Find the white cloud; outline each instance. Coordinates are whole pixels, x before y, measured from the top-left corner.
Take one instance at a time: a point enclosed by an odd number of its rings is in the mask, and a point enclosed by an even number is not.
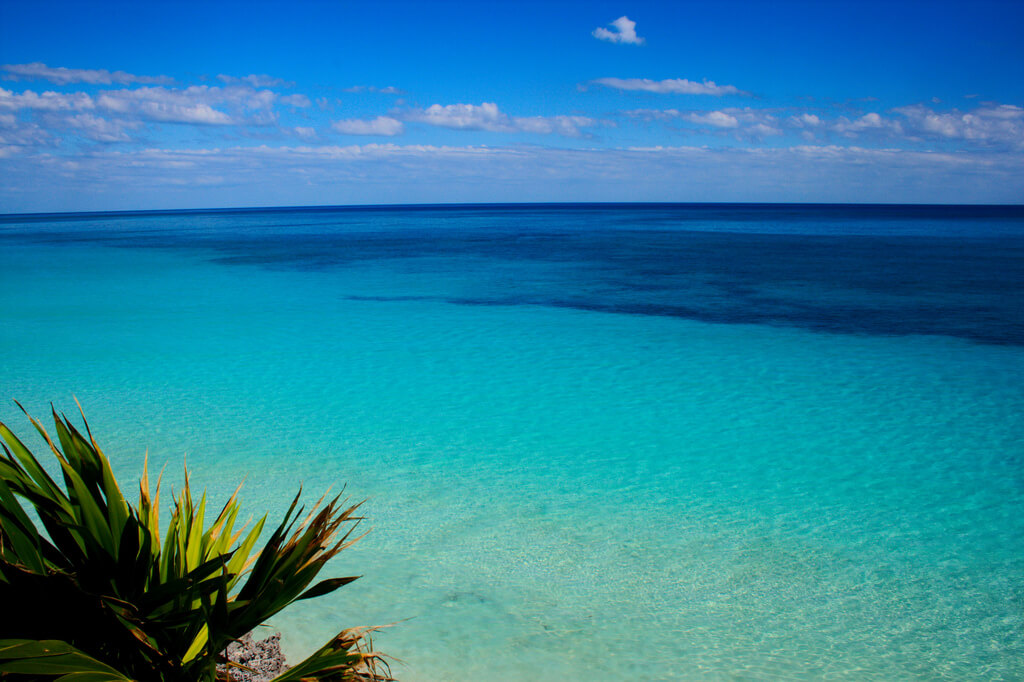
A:
[[[738,127],[739,123],[738,119],[734,115],[721,111],[712,111],[704,113],[691,113],[684,118],[689,121],[698,125],[708,125],[723,128],[734,128]]]
[[[965,136],[972,131],[969,127],[971,119],[963,120],[967,117],[958,118],[951,115],[928,114],[919,120],[922,130],[931,133],[935,133],[947,137],[952,137]]]
[[[137,128],[142,124],[135,121],[112,120],[98,117],[88,113],[83,113],[65,118],[62,122],[64,127],[73,129],[81,135],[95,141],[106,142],[115,142],[128,141],[132,138],[125,131]]]
[[[173,171],[179,170],[216,176],[227,173],[241,177],[256,171],[268,171],[273,174],[297,170],[304,172],[314,168],[340,169],[339,163],[380,161],[386,164],[394,159],[427,160],[444,158],[505,157],[518,155],[516,151],[473,146],[404,145],[371,143],[362,145],[240,146],[221,148],[175,149],[153,148],[135,151],[110,152],[84,155],[77,158],[77,162],[112,172],[118,168],[145,176],[144,180],[160,183],[166,182]],[[384,165],[385,172],[394,172],[394,166]],[[147,169],[153,173],[145,177]]]
[[[823,114],[797,110],[784,111],[785,117],[776,110],[745,108],[725,108],[717,111],[666,109],[639,109],[622,112],[627,116],[644,120],[682,121],[707,130],[731,131],[737,136],[757,139],[784,134],[788,130],[810,140],[832,134],[851,139],[887,139],[899,142],[900,146],[919,145],[926,140],[952,141],[959,140],[979,146],[1000,146],[1024,150],[1024,106],[991,103],[966,112],[960,110],[938,111],[923,104],[896,108],[888,112],[868,112],[860,115],[826,118]]]
[[[638,36],[636,32],[636,22],[632,21],[625,16],[622,16],[609,24],[616,30],[612,31],[602,27],[597,28],[591,33],[595,38],[606,41],[615,43],[641,45],[645,42],[644,38]]]
[[[368,92],[372,93],[396,95],[404,94],[403,91],[393,86],[380,87],[374,86],[351,86],[353,87],[344,88],[342,92],[351,93],[359,93]]]
[[[486,147],[471,146],[423,145],[398,145],[390,143],[382,144],[374,144],[339,146],[333,145],[320,146],[284,147],[263,146],[252,148],[239,147],[229,150],[242,155],[254,153],[266,158],[290,158],[296,160],[313,157],[334,159],[341,158],[382,158],[396,156],[426,156],[455,154],[459,155],[490,156],[514,152]]]
[[[844,116],[839,117],[836,122],[832,124],[831,129],[846,137],[852,138],[864,133],[888,135],[900,135],[904,132],[901,123],[893,119],[884,117],[875,112],[870,112],[852,120]]]
[[[650,164],[658,158],[683,160],[722,161],[730,159],[733,167],[743,169],[743,173],[751,179],[758,177],[763,181],[762,171],[777,173],[780,186],[789,186],[792,182],[819,183],[822,176],[857,171],[857,180],[875,194],[892,190],[888,183],[931,189],[929,196],[942,203],[955,202],[963,193],[954,190],[952,196],[942,196],[952,188],[963,189],[964,177],[958,174],[963,170],[993,170],[998,166],[998,174],[1008,173],[1015,184],[1024,184],[1024,158],[1020,155],[991,155],[918,151],[894,148],[881,149],[835,145],[798,145],[778,148],[748,147],[715,149],[706,147],[660,147],[632,148],[631,151],[647,153]],[[928,175],[943,175],[946,189],[936,192],[929,187]],[[856,196],[861,188],[836,186],[845,197]],[[879,181],[880,174],[888,176],[887,180]],[[868,169],[865,174],[859,169]]]
[[[96,105],[92,97],[84,93],[60,93],[47,91],[40,94],[33,91],[27,90],[21,93],[16,93],[0,88],[0,109],[14,110],[27,109],[49,111],[80,110],[94,109]]]
[[[74,208],[132,208],[159,196],[168,206],[234,204],[363,203],[439,201],[744,201],[1009,202],[1024,194],[1024,154],[999,152],[936,153],[823,145],[770,148],[746,147],[657,147],[626,149],[563,149],[547,147],[492,147],[374,144],[342,146],[309,144],[281,147],[268,145],[199,149],[155,149],[115,151],[105,147],[70,156],[15,154],[4,162],[8,177],[19,179],[17,188],[0,182],[0,203],[12,211],[46,210],[52,203],[54,187],[76,196]],[[197,195],[193,179],[207,178],[212,186],[221,177],[230,191]]]
[[[434,104],[420,113],[410,116],[414,120],[445,128],[476,130],[485,130],[497,132],[513,132],[514,128],[511,124],[509,117],[500,112],[496,104],[484,102],[480,105],[466,104],[458,104],[446,105]]]
[[[285,96],[279,98],[281,102],[288,105],[301,108],[310,107],[312,103],[307,96],[300,94],[293,94]]]
[[[835,127],[839,132],[858,131],[868,129],[876,129],[884,127],[885,123],[879,114],[871,112],[851,121],[843,116]]]
[[[486,102],[479,105],[467,104],[440,105],[435,104],[422,111],[408,113],[406,119],[444,128],[510,133],[524,132],[528,133],[547,134],[553,133],[569,137],[578,137],[582,135],[580,128],[595,126],[597,122],[590,118],[581,116],[521,117],[511,117],[500,111],[496,104]]]
[[[153,121],[213,125],[224,125],[236,123],[246,123],[260,125],[272,123],[277,119],[272,109],[277,95],[269,90],[256,90],[247,86],[209,87],[204,85],[178,89],[155,87],[145,87],[129,90],[106,91],[98,97],[97,103],[99,107],[125,115],[136,115]],[[231,109],[233,116],[216,107],[221,106]]]
[[[655,120],[666,120],[675,119],[680,117],[685,113],[673,108],[674,109],[639,109],[629,110],[622,112],[625,115],[634,118],[638,118],[646,121]]]
[[[43,63],[34,62],[26,64],[8,64],[0,66],[0,70],[7,71],[6,79],[13,80],[46,80],[59,85],[74,83],[100,84],[104,85],[117,84],[125,85],[136,84],[170,84],[174,82],[172,78],[165,76],[140,76],[120,71],[111,72],[104,69],[95,70],[79,69],[71,69],[64,67],[50,67]]]
[[[697,82],[684,79],[667,79],[659,81],[635,78],[627,79],[608,77],[594,80],[593,83],[620,90],[633,91],[643,91],[664,94],[680,94],[721,96],[726,95],[745,95],[746,93],[731,85],[719,85],[712,81]]]
[[[254,88],[292,87],[295,83],[264,74],[253,74],[242,77],[236,77],[220,74],[216,77],[227,85],[248,85]]]
[[[211,98],[212,92],[221,90],[204,86],[193,86],[184,90],[171,90],[163,88],[141,88],[134,90],[111,91],[100,95],[96,102],[101,108],[124,115],[136,115],[153,121],[213,125],[226,125],[235,122],[228,114],[214,108],[207,100]]]
[[[0,88],[0,109],[19,110],[29,110],[36,114],[36,120],[19,120],[15,114],[0,114],[0,127],[7,129],[0,142],[5,145],[16,145],[24,147],[51,143],[59,139],[54,133],[69,132],[91,140],[105,142],[128,141],[129,137],[125,131],[142,126],[138,121],[108,120],[83,110],[97,110],[97,103],[85,93],[61,93],[45,92],[40,95],[31,91],[15,94]],[[82,113],[68,115],[76,110]]]
[[[748,108],[726,108],[716,111],[667,109],[639,109],[622,112],[627,116],[644,120],[683,121],[708,130],[732,131],[739,137],[761,138],[783,134],[787,130],[802,135],[807,141],[834,133],[846,138],[890,139],[901,143],[918,145],[925,140],[961,140],[983,146],[999,145],[1024,150],[1024,107],[1014,105],[988,104],[966,112],[956,110],[938,111],[922,104],[893,109],[887,113],[869,112],[856,116],[842,116],[827,118],[822,114],[790,109],[784,118],[777,117],[780,112]]]
[[[988,104],[965,113],[955,109],[948,112],[938,112],[923,105],[917,105],[898,108],[893,111],[903,116],[912,133],[925,137],[936,137],[948,139],[961,139],[985,145],[1005,145],[1019,149],[1024,148],[1024,108],[1013,105]]]
[[[307,139],[314,138],[318,135],[313,127],[297,126],[293,128],[294,133],[300,137],[307,138]]]
[[[404,126],[402,122],[394,118],[383,116],[379,116],[372,120],[350,119],[337,121],[332,124],[332,128],[341,133],[349,135],[364,135],[395,136],[404,132]]]
[[[226,114],[206,104],[197,104],[189,106],[183,106],[153,101],[141,102],[138,108],[139,113],[154,121],[186,123],[208,125],[224,125],[233,123],[232,119]]]
[[[29,90],[19,93],[0,88],[0,112],[19,112],[27,120],[35,120],[58,139],[66,134],[104,142],[129,141],[128,131],[141,127],[144,122],[221,126],[233,125],[264,126],[276,123],[279,118],[274,106],[279,102],[295,107],[313,106],[308,97],[299,93],[280,97],[271,90],[254,88],[247,85],[211,86],[196,85],[183,88],[151,86],[105,90],[95,94],[80,92],[37,92]],[[91,116],[61,116],[72,113],[89,113]]]
[[[757,139],[762,139],[766,137],[782,135],[783,134],[782,130],[775,126],[763,122],[759,122],[743,130],[743,133],[748,136]]]
[[[802,128],[814,128],[819,126],[822,122],[820,118],[815,114],[804,113],[792,116],[787,121],[792,125]]]
[[[548,117],[519,117],[511,119],[518,131],[531,133],[548,134],[557,134],[567,137],[578,137],[582,136],[581,128],[596,126],[596,121],[588,117],[559,115]]]
[[[0,119],[0,156],[10,156],[16,153],[21,153],[38,146],[51,144],[55,141],[52,135],[35,123],[19,121],[13,114],[1,114]]]
[[[720,110],[685,110],[671,109],[659,110],[641,109],[624,112],[627,116],[649,120],[680,120],[694,125],[699,129],[728,131],[741,138],[762,138],[768,136],[782,135],[782,131],[778,126],[775,116],[769,112],[747,107],[748,108],[727,108]]]

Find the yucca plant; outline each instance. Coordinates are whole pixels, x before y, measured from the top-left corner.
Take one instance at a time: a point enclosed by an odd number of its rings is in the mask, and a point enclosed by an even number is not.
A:
[[[59,463],[64,486],[58,485],[28,448],[0,421],[0,663],[0,678],[56,678],[64,682],[95,682],[132,679],[171,682],[228,680],[221,652],[231,643],[295,601],[325,595],[357,578],[333,577],[310,586],[326,562],[360,538],[353,536],[358,505],[343,505],[340,496],[318,501],[303,519],[299,491],[281,522],[257,551],[266,516],[247,529],[236,529],[239,506],[237,489],[207,528],[205,521],[207,506],[205,493],[195,502],[186,469],[184,486],[173,498],[165,530],[161,534],[160,479],[151,493],[147,467],[144,463],[137,506],[126,500],[83,415],[85,436],[64,416],[52,411],[59,447],[36,419],[29,418]],[[274,680],[281,682],[296,680],[389,680],[387,665],[368,643],[372,628],[345,629],[313,655]],[[43,532],[25,511],[33,509]]]

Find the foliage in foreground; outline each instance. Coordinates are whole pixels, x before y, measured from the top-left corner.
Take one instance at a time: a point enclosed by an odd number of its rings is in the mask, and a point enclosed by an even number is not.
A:
[[[60,448],[36,419],[29,418],[59,462],[64,485],[58,485],[35,457],[7,426],[0,422],[0,606],[0,679],[55,679],[65,682],[108,682],[130,680],[209,681],[230,679],[217,665],[226,646],[295,601],[325,595],[357,578],[339,577],[312,583],[326,562],[359,539],[353,536],[358,505],[346,506],[336,497],[325,504],[322,498],[303,519],[300,492],[261,550],[254,552],[266,520],[265,515],[250,530],[234,528],[240,508],[236,491],[207,528],[205,494],[196,502],[190,491],[187,471],[182,491],[172,497],[173,508],[162,535],[160,528],[160,480],[151,495],[147,469],[144,464],[137,506],[126,501],[107,461],[85,423],[85,438],[65,416],[52,412]],[[368,627],[344,630],[307,659],[276,678],[276,682],[299,680],[390,680],[385,663],[371,650]],[[45,532],[40,532],[21,504],[33,510]]]

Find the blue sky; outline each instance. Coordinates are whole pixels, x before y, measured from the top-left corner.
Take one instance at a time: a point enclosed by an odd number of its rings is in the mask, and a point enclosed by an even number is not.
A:
[[[537,2],[107,2],[0,2],[0,212],[143,209],[330,204],[541,201],[738,201],[1022,203],[1024,180],[1024,2]]]

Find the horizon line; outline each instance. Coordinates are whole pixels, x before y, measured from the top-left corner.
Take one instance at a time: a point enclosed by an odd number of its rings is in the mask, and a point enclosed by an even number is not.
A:
[[[448,202],[426,203],[359,204],[291,205],[261,206],[235,206],[191,208],[124,209],[108,210],[0,213],[0,218],[67,216],[139,215],[267,212],[282,211],[382,210],[468,208],[561,207],[722,207],[728,206],[745,207],[821,207],[854,208],[982,208],[1024,208],[1024,203],[930,203],[860,202],[735,202],[693,201],[689,202],[655,201],[627,202],[618,201],[596,202],[553,202]]]

